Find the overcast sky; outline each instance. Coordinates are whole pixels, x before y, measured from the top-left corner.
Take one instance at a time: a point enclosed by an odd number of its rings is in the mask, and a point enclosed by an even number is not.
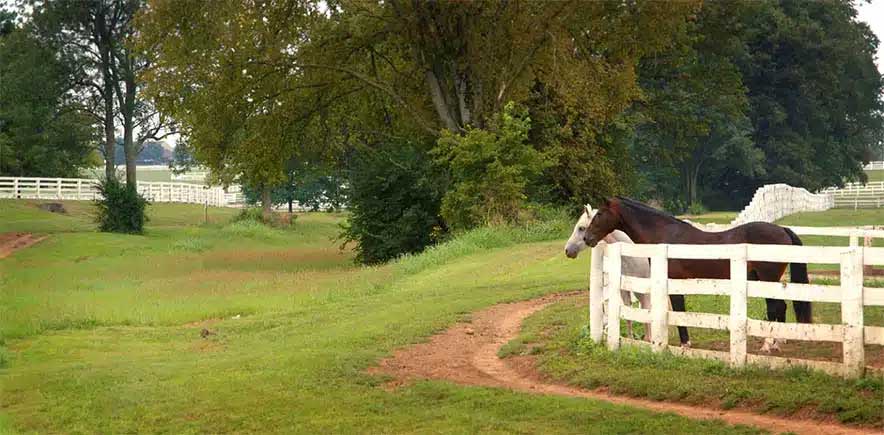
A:
[[[884,0],[876,0],[871,3],[867,3],[863,2],[858,5],[858,18],[869,25],[880,41],[877,54],[876,61],[879,71],[884,72]]]

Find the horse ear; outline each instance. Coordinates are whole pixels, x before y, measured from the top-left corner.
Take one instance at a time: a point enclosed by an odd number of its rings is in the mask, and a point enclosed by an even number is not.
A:
[[[609,208],[613,206],[614,199],[610,197],[607,197],[605,200],[605,206]]]
[[[590,205],[588,204],[587,203],[584,207],[584,211],[587,216],[591,216],[592,214],[592,209]]]

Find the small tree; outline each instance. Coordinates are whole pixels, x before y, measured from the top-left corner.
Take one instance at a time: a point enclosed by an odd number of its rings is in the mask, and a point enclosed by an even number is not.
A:
[[[95,219],[100,231],[133,234],[142,234],[144,225],[148,219],[145,212],[148,201],[138,193],[136,187],[130,184],[123,183],[115,177],[102,179],[98,186],[102,199],[96,201],[96,210]]]
[[[439,183],[440,177],[432,171],[431,164],[422,148],[412,143],[395,142],[375,148],[359,150],[352,158],[349,174],[347,196],[350,215],[341,237],[347,242],[356,242],[356,261],[369,264],[384,262],[406,253],[419,252],[434,242],[444,228],[439,215],[439,207],[445,183]]]
[[[547,156],[532,147],[527,141],[531,121],[525,110],[518,108],[512,103],[508,103],[501,114],[493,118],[488,130],[469,128],[463,136],[447,132],[443,133],[432,153],[437,164],[449,169],[453,184],[442,200],[441,215],[452,229],[466,229],[486,224],[512,223],[518,221],[519,213],[526,199],[525,190],[529,181],[550,164]]]

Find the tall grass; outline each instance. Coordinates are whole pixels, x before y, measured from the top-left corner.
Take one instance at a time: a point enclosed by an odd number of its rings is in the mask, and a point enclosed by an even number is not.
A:
[[[532,221],[521,225],[502,225],[481,227],[457,234],[447,241],[431,247],[420,253],[404,255],[394,262],[394,267],[403,273],[411,274],[442,265],[458,258],[483,252],[488,250],[502,248],[524,243],[539,242],[566,238],[570,232],[573,224],[572,219],[564,210],[553,210],[545,212],[540,216]]]

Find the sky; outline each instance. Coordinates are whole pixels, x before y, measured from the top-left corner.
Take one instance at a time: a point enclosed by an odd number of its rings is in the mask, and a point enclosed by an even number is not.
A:
[[[876,62],[879,71],[884,73],[884,0],[875,0],[870,3],[862,2],[858,4],[858,19],[868,24],[876,35],[880,42],[877,53]]]

